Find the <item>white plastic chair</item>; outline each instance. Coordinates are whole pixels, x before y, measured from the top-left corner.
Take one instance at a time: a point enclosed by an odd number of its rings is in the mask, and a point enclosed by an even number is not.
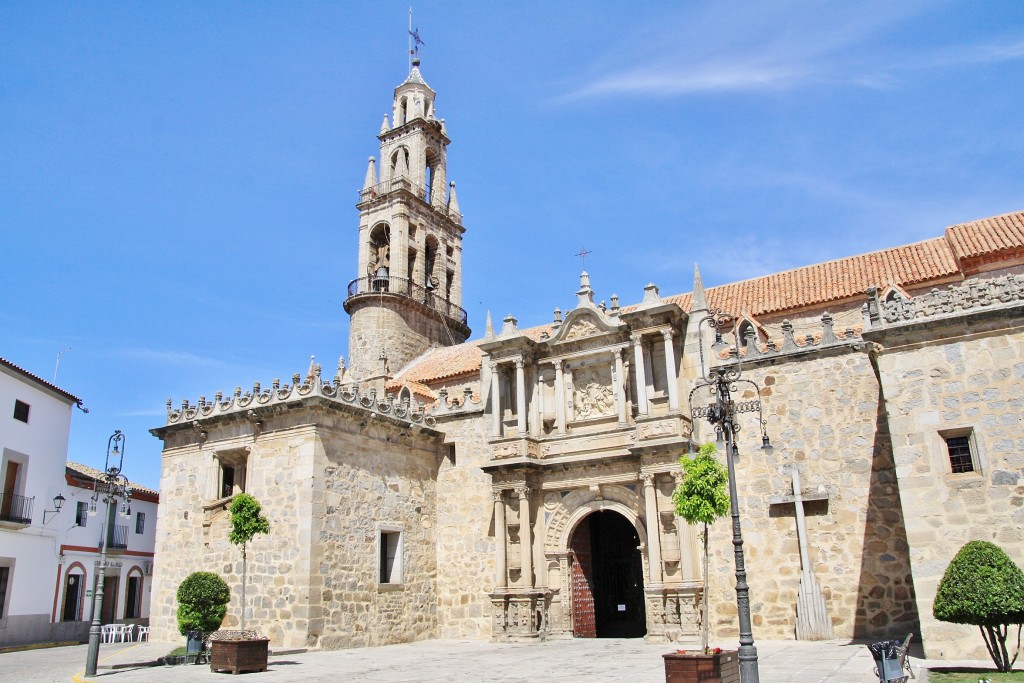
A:
[[[114,640],[119,630],[119,625],[113,624],[105,624],[101,626],[101,643],[112,643]]]
[[[119,636],[119,642],[132,642],[132,633],[135,626],[134,624],[123,624],[120,629]]]
[[[148,642],[148,637],[150,630],[150,626],[145,626],[139,625],[137,631],[136,638],[137,642],[141,642],[144,638]]]

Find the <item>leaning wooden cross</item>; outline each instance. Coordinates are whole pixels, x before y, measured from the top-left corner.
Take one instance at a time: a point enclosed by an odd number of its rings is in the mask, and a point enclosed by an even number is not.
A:
[[[801,489],[798,467],[794,463],[791,467],[793,494],[773,497],[770,501],[770,505],[794,504],[797,526],[801,565],[801,571],[797,605],[796,637],[800,640],[824,640],[833,638],[832,624],[827,612],[823,594],[812,568],[809,555],[804,505],[808,502],[828,499],[828,494],[824,492],[812,492],[804,494]]]

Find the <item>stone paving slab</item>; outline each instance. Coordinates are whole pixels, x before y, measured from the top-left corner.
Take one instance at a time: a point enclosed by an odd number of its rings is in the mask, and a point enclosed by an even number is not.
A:
[[[592,683],[664,683],[663,654],[674,650],[673,644],[648,644],[636,639],[575,639],[526,644],[500,644],[487,642],[438,640],[370,648],[271,655],[267,673],[245,674],[247,681],[270,683],[311,683],[317,681],[378,681],[384,683],[503,683],[559,680]],[[87,650],[85,645],[0,654],[0,680],[27,683],[68,683],[86,680],[104,683],[173,683],[179,681],[224,681],[223,674],[213,674],[206,665],[146,666],[180,643],[142,643],[102,645],[98,676],[87,679],[82,677]],[[835,640],[819,642],[758,641],[760,683],[877,683],[870,654],[864,645]],[[923,660],[913,660],[916,670]]]

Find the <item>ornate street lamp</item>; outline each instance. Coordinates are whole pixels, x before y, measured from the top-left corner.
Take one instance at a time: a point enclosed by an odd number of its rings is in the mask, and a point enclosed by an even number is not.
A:
[[[705,373],[703,344],[699,332],[701,325],[708,324],[715,332],[715,342],[711,349],[719,353],[729,347],[722,339],[722,330],[727,328],[729,320],[717,308],[697,324],[702,376],[688,395],[692,419],[705,418],[715,428],[719,450],[724,451],[727,464],[733,536],[740,648],[738,654],[741,682],[746,683],[759,683],[757,652],[753,638],[750,611],[749,589],[746,578],[735,469],[735,462],[739,455],[735,439],[741,430],[736,418],[739,413],[757,412],[762,435],[762,448],[768,455],[772,451],[760,400],[736,402],[732,395],[743,385],[750,385],[758,396],[760,388],[753,380],[741,378],[742,359],[737,346],[731,347],[737,364],[712,368]],[[694,394],[705,388],[713,397],[713,402],[708,405],[693,407]]]
[[[94,491],[90,501],[89,514],[94,515],[97,510],[97,500],[105,504],[105,512],[101,527],[101,555],[98,567],[95,591],[93,597],[92,620],[89,632],[89,640],[85,676],[96,676],[101,632],[101,614],[104,592],[106,561],[110,531],[112,505],[117,508],[118,497],[122,499],[121,514],[127,517],[131,517],[131,486],[127,479],[121,474],[123,463],[125,436],[120,430],[115,430],[114,434],[109,438],[104,472],[94,481]]]

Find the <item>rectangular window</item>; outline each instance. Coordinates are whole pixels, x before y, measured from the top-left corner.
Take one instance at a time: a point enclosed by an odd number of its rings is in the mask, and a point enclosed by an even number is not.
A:
[[[126,596],[125,613],[124,618],[140,618],[140,608],[142,581],[142,577],[138,576],[130,576],[127,583]]]
[[[88,502],[77,502],[76,509],[76,525],[84,528],[87,524],[88,514]]]
[[[401,564],[402,554],[401,531],[396,531],[381,530],[379,540],[379,584],[398,584],[402,582],[402,569]]]
[[[222,486],[221,497],[229,497],[233,495],[234,491],[235,468],[230,466],[224,465],[222,468]]]
[[[4,566],[0,568],[0,619],[4,618],[7,614],[6,609],[6,602],[10,571],[10,567]]]
[[[14,419],[27,423],[29,420],[30,405],[19,400],[15,400],[14,411],[13,415]]]
[[[137,512],[136,515],[135,534],[143,534],[145,527],[145,512]]]
[[[952,473],[963,473],[975,471],[974,459],[972,452],[970,434],[965,435],[951,436],[945,437]]]

